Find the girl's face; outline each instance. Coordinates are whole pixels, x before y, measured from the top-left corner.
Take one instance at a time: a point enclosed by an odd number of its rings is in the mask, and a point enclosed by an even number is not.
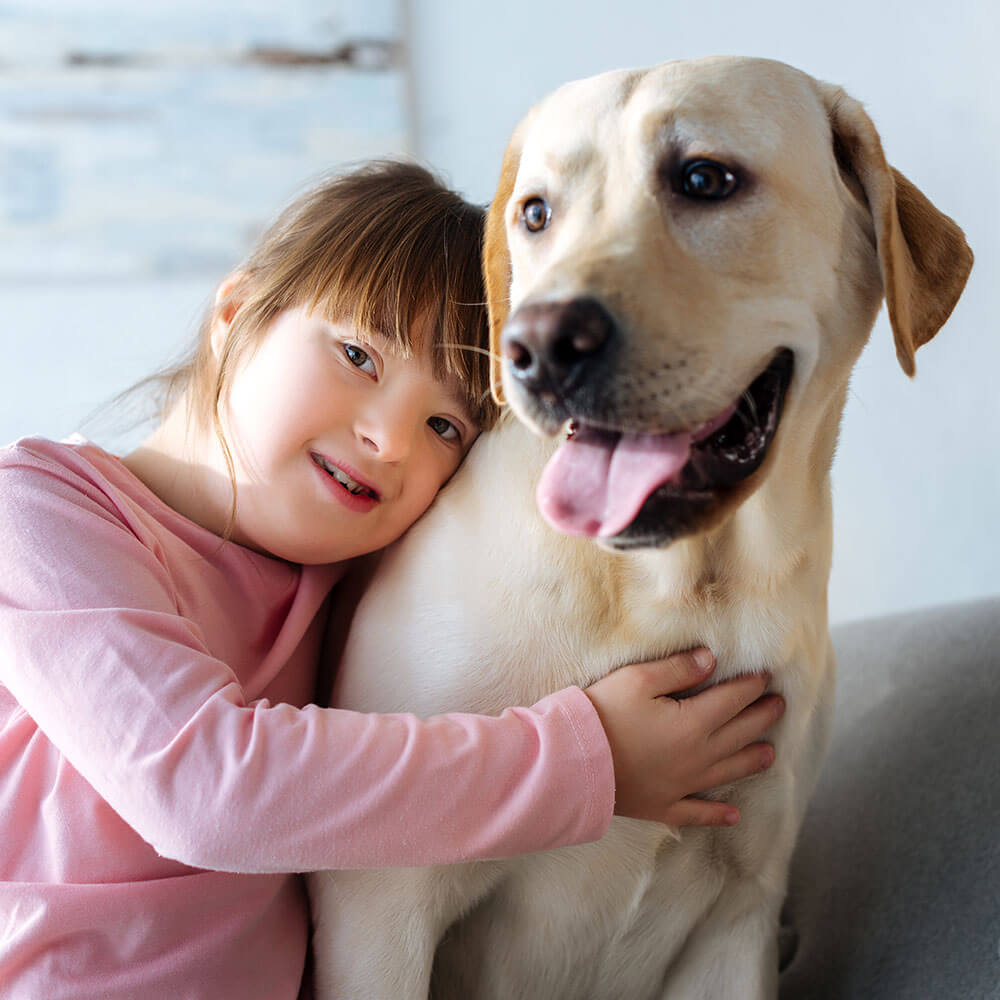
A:
[[[374,334],[361,334],[348,324],[334,324],[317,314],[294,308],[279,315],[253,355],[236,369],[221,416],[235,467],[237,502],[233,541],[296,563],[336,562],[379,549],[402,535],[420,516],[458,466],[479,431],[463,404],[459,385],[444,383],[434,376],[429,350],[418,346],[429,338],[414,336],[414,354],[406,360],[392,342]]]

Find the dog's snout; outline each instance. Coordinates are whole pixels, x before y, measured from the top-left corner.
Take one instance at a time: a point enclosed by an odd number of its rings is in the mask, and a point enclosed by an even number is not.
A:
[[[509,360],[513,376],[531,391],[564,393],[574,387],[594,361],[604,356],[617,328],[613,318],[599,302],[589,297],[559,302],[530,303],[519,308],[511,317],[504,329],[501,345],[504,357]]]

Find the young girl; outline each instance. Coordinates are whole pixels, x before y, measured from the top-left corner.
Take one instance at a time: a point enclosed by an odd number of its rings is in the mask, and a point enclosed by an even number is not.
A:
[[[420,516],[495,415],[487,392],[479,244],[483,216],[416,166],[383,163],[323,184],[285,212],[240,271],[221,285],[190,362],[168,378],[165,418],[148,442],[121,461],[87,441],[24,440],[0,452],[0,988],[4,998],[295,998],[302,982],[308,934],[307,904],[297,872],[340,867],[406,866],[500,856],[597,839],[617,813],[681,824],[735,823],[732,807],[688,796],[769,766],[773,753],[756,741],[782,709],[757,677],[731,682],[682,701],[660,697],[703,681],[713,665],[708,651],[618,670],[584,692],[574,687],[496,718],[452,714],[425,721],[402,715],[373,716],[310,705],[327,596],[352,559],[392,542]]]

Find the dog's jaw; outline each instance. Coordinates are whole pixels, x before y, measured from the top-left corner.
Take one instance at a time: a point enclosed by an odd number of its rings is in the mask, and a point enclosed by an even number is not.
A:
[[[716,527],[761,486],[772,463],[769,459],[777,437],[784,410],[785,399],[793,376],[794,358],[791,351],[783,350],[743,395],[740,406],[730,420],[714,434],[693,447],[691,456],[675,481],[667,482],[652,493],[626,528],[605,542],[609,548],[620,551],[638,548],[665,547],[677,540]]]
[[[614,550],[664,547],[679,539],[715,526],[759,486],[781,420],[785,397],[793,375],[794,357],[790,350],[782,349],[734,403],[700,429],[661,434],[632,433],[626,424],[607,426],[607,414],[602,413],[602,425],[595,426],[586,406],[560,403],[560,414],[571,421],[570,439],[561,445],[543,474],[538,490],[539,508],[555,530],[594,537],[604,546]],[[506,392],[520,418],[526,419],[537,411],[535,393],[510,378]],[[584,480],[573,470],[582,463],[591,466]],[[542,409],[552,410],[550,401]]]

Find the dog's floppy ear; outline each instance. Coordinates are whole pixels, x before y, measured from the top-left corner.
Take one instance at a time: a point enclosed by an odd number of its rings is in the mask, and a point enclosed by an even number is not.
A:
[[[841,168],[857,179],[862,188],[874,221],[879,261],[889,317],[894,336],[898,361],[907,375],[915,374],[915,351],[933,337],[950,315],[965,285],[974,258],[957,223],[936,209],[911,182],[887,163],[877,131],[860,104],[839,88],[823,85],[823,95],[833,132],[834,150]]]
[[[488,213],[485,233],[484,266],[490,329],[490,377],[492,394],[499,405],[505,404],[501,378],[500,336],[508,315],[510,306],[511,263],[505,224],[506,209],[512,194],[520,160],[520,144],[515,136],[507,147],[504,158],[497,190]]]

